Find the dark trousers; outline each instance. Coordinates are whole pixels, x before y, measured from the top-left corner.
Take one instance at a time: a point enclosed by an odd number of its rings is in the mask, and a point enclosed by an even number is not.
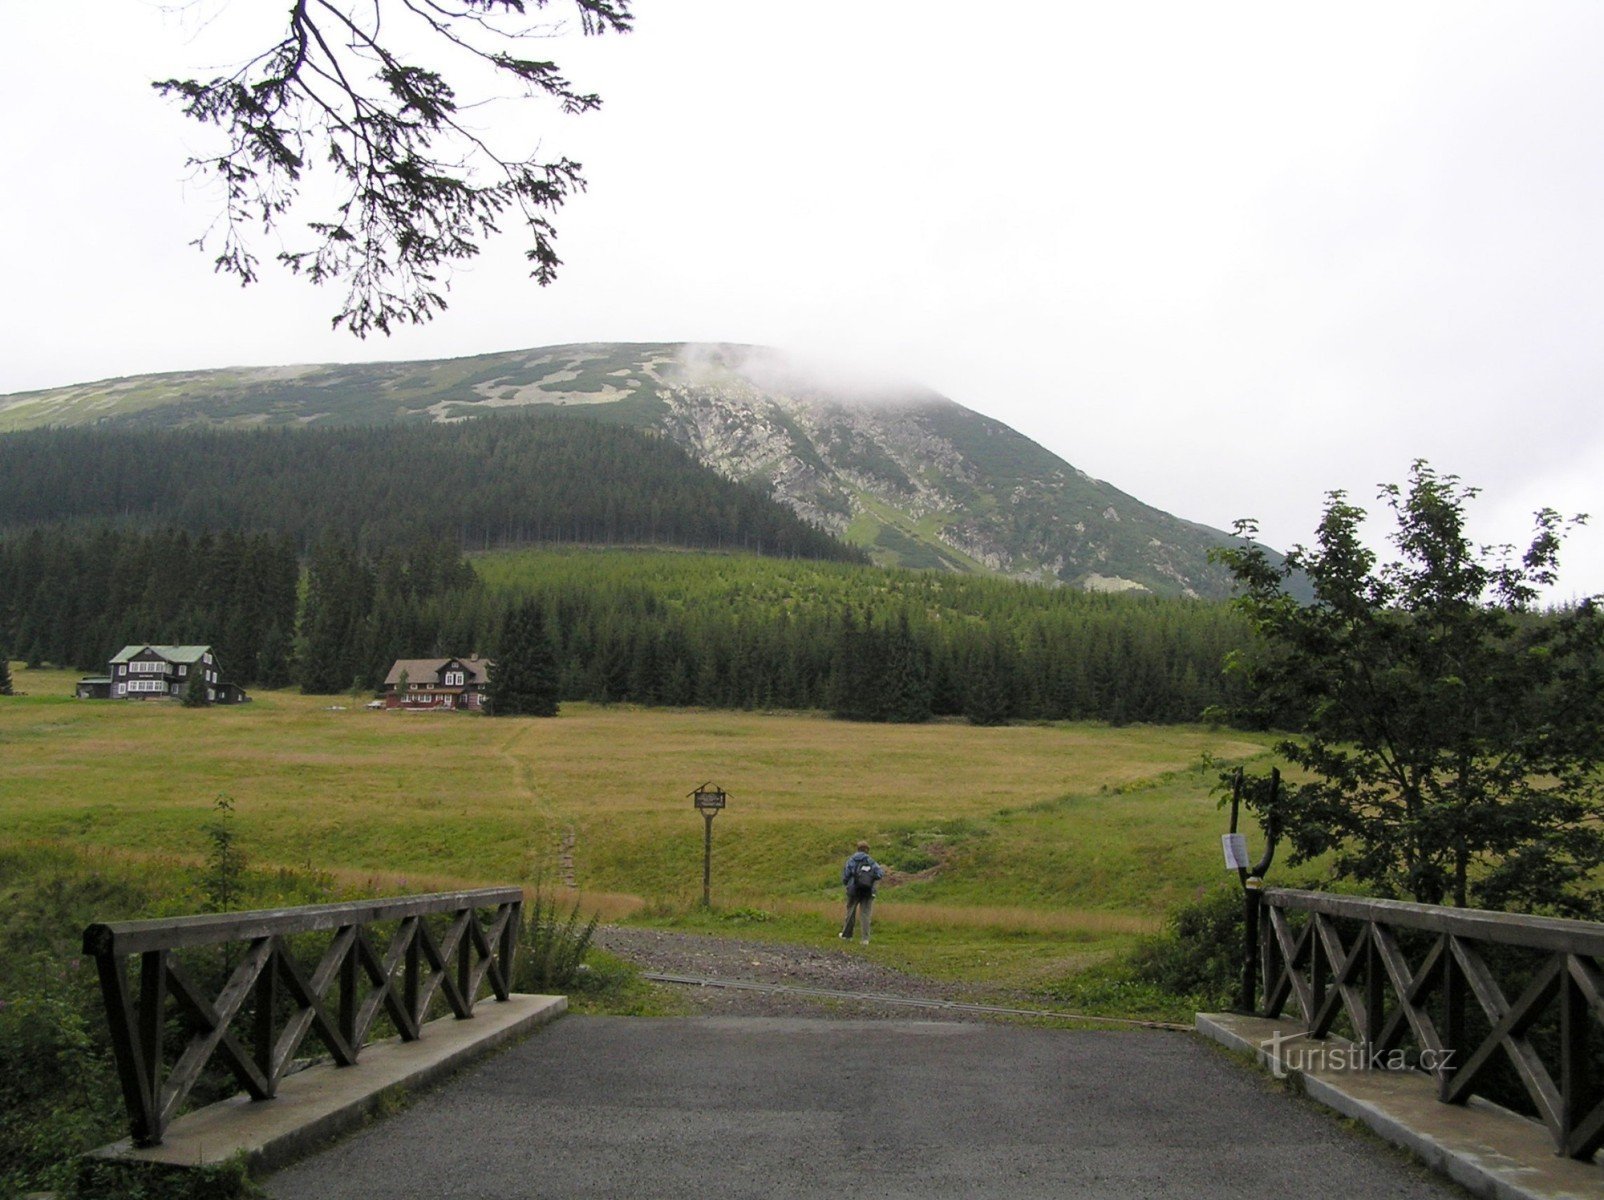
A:
[[[860,894],[850,887],[847,889],[845,921],[842,932],[842,937],[851,938],[854,932],[855,921],[861,917],[862,931],[862,941],[868,942],[870,938],[872,905],[874,897],[872,891]]]

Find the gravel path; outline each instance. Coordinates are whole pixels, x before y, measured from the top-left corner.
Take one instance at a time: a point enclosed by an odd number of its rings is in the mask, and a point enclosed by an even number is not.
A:
[[[855,946],[826,950],[788,944],[606,925],[597,929],[594,944],[650,972],[938,1000],[968,999],[960,986],[907,973],[870,961]],[[831,998],[773,994],[730,989],[675,986],[695,1012],[702,1015],[866,1018],[908,1020],[912,1014],[906,1006]],[[918,1020],[976,1020],[975,1015],[935,1009],[918,1011]]]

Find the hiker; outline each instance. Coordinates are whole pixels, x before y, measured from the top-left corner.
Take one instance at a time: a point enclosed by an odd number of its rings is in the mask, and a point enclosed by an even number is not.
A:
[[[842,882],[846,890],[846,911],[844,927],[837,937],[848,940],[852,937],[856,920],[861,917],[861,944],[869,945],[871,914],[876,884],[885,874],[884,869],[868,854],[868,842],[858,841],[855,852],[846,861],[842,870]]]

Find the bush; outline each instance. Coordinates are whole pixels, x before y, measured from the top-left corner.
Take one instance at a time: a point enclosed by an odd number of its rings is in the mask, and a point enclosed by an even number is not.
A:
[[[1241,977],[1243,946],[1243,897],[1240,888],[1234,885],[1215,890],[1175,910],[1169,918],[1166,932],[1140,945],[1132,955],[1133,977],[1154,985],[1178,997],[1187,997],[1206,1010],[1229,1007],[1237,997]]]
[[[97,1021],[95,972],[81,960],[64,960],[43,954],[31,956],[17,978],[28,977],[28,984],[15,983],[0,1001],[0,1099],[0,1195],[12,1195],[40,1188],[61,1188],[71,1179],[71,1154],[115,1137],[121,1126],[120,1090]]]
[[[559,914],[556,900],[537,890],[531,905],[526,908],[526,921],[514,973],[514,991],[535,993],[564,991],[572,987],[589,948],[599,918],[596,914],[582,924],[577,900],[565,917]]]

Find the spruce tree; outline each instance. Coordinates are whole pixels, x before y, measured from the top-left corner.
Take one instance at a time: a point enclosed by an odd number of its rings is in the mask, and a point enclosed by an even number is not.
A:
[[[919,647],[911,631],[908,618],[905,613],[900,615],[897,625],[890,635],[888,654],[888,669],[884,678],[884,719],[896,723],[921,723],[930,720],[932,694],[925,663]]]
[[[964,687],[964,715],[970,724],[984,726],[1005,724],[1010,717],[1009,673],[1001,640],[994,635],[978,648],[969,661]]]
[[[13,694],[13,686],[9,663],[9,653],[4,647],[0,645],[0,696],[9,696]]]
[[[181,702],[184,707],[206,707],[210,702],[207,693],[204,664],[197,660],[189,677],[188,683],[183,693]]]
[[[518,605],[508,616],[499,651],[489,670],[487,698],[492,716],[557,716],[559,702],[557,662],[545,629],[543,613],[539,601],[527,600]]]

